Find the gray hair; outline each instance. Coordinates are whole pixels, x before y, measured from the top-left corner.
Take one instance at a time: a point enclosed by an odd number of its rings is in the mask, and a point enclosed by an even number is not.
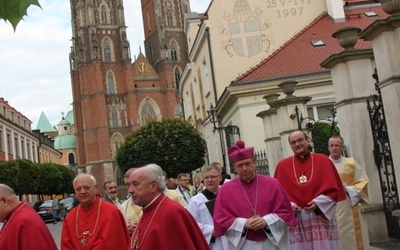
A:
[[[7,196],[10,195],[15,195],[15,193],[13,189],[7,185],[5,184],[0,184],[0,194],[7,195]]]
[[[73,186],[75,184],[76,180],[82,177],[89,177],[92,181],[94,186],[95,184],[96,186],[97,182],[94,176],[90,174],[84,173],[80,173],[74,178],[73,182]]]
[[[147,172],[147,173],[149,181],[151,182],[153,181],[157,181],[158,185],[158,189],[162,192],[165,189],[166,183],[162,168],[156,164],[149,164],[142,168]]]
[[[212,164],[212,165],[205,166],[203,169],[203,177],[205,173],[209,171],[214,169],[215,170],[216,170],[219,176],[221,173],[221,169],[219,167],[218,168],[216,164]]]

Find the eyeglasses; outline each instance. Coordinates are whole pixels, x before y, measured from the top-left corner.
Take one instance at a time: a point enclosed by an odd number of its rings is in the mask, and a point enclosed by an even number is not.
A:
[[[290,145],[295,145],[296,143],[300,143],[299,144],[303,142],[305,139],[303,138],[298,138],[300,139],[290,141]]]
[[[217,179],[220,175],[210,175],[212,176],[208,176],[204,177],[204,180],[213,180]]]

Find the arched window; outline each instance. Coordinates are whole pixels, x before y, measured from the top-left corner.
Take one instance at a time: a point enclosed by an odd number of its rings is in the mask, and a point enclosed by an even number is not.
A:
[[[174,71],[175,82],[175,86],[178,91],[179,89],[179,85],[181,77],[181,72],[179,67],[176,67]]]
[[[105,6],[102,6],[101,9],[101,24],[107,24],[107,14]]]
[[[110,94],[116,94],[116,90],[114,74],[110,71],[106,73],[108,74],[106,76],[107,86],[107,93]]]
[[[156,118],[156,114],[154,110],[152,105],[149,103],[145,103],[143,106],[141,111],[142,125],[144,125],[150,120],[155,120]]]
[[[73,153],[69,153],[68,156],[68,164],[70,165],[74,165],[75,163],[75,157]]]
[[[177,53],[175,43],[171,43],[171,60],[173,61],[177,61]]]
[[[167,25],[168,27],[172,27],[174,25],[173,22],[173,13],[170,9],[167,13]]]
[[[111,112],[111,126],[114,127],[118,127],[119,125],[118,112],[116,108],[117,107],[112,107]]]
[[[110,45],[108,44],[104,44],[104,61],[107,62],[111,62],[111,52]]]

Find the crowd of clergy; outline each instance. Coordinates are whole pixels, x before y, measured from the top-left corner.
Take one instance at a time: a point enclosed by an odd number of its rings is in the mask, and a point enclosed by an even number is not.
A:
[[[233,164],[238,177],[232,179],[224,171],[223,167],[217,161],[203,168],[201,176],[194,176],[193,185],[189,186],[189,174],[178,174],[177,181],[169,179],[160,166],[152,163],[142,167],[129,169],[124,176],[124,181],[130,197],[122,203],[118,198],[117,186],[114,181],[106,181],[102,186],[106,195],[102,197],[98,195],[98,183],[92,175],[85,173],[78,174],[73,182],[76,197],[80,204],[69,212],[62,223],[61,242],[61,250],[90,249],[96,250],[119,249],[135,249],[154,250],[158,249],[213,250],[239,249],[248,250],[281,249],[307,250],[314,249],[367,249],[368,235],[360,231],[359,218],[354,218],[356,206],[359,202],[368,202],[367,187],[368,180],[363,170],[353,158],[342,157],[344,141],[340,136],[333,136],[329,141],[330,157],[310,151],[310,143],[305,132],[295,131],[289,135],[289,143],[293,151],[294,155],[279,161],[273,177],[257,174],[253,147],[245,147],[244,141],[239,141],[228,152],[229,159]],[[45,223],[25,201],[20,201],[12,188],[4,184],[0,184],[0,221],[3,225],[0,231],[0,249],[8,250],[19,249],[58,249]]]

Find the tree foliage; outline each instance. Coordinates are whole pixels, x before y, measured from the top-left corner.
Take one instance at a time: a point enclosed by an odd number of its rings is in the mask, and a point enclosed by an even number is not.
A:
[[[38,164],[39,174],[40,172],[39,179],[39,183],[38,188],[36,194],[57,194],[62,193],[62,187],[63,175],[62,174],[57,167],[56,164],[50,163],[42,163]]]
[[[18,164],[19,168],[19,171],[17,176],[18,178],[18,183],[17,187],[14,188],[15,192],[19,194],[25,194],[36,193],[37,189],[39,185],[39,169],[37,165],[31,161],[24,159],[16,159],[18,160],[13,160]]]
[[[332,125],[325,123],[321,122],[317,122],[319,123],[314,124],[311,130],[312,134],[312,140],[314,148],[314,152],[324,154],[328,156],[330,155],[328,147],[330,137],[333,135],[339,135],[339,131],[334,129],[332,129]]]
[[[127,137],[117,152],[116,159],[121,171],[125,171],[134,166],[136,167],[152,163],[158,164],[170,176],[175,176],[181,172],[190,172],[204,165],[205,147],[203,140],[198,131],[188,122],[177,119],[170,119],[161,121],[151,121],[146,125],[135,131]]]
[[[15,187],[18,186],[18,177],[19,167],[16,161],[0,161],[0,183],[5,184],[11,187]]]
[[[0,182],[9,186],[12,187],[17,194],[46,194],[50,195],[52,194],[73,193],[72,182],[76,175],[74,171],[62,165],[51,163],[33,163],[32,161],[24,159],[16,159],[18,160],[0,161]]]
[[[39,0],[0,0],[0,19],[10,22],[14,29],[15,31],[17,24],[21,21],[26,14],[27,16],[27,10],[30,5],[35,5],[39,7],[41,7],[38,1]]]

